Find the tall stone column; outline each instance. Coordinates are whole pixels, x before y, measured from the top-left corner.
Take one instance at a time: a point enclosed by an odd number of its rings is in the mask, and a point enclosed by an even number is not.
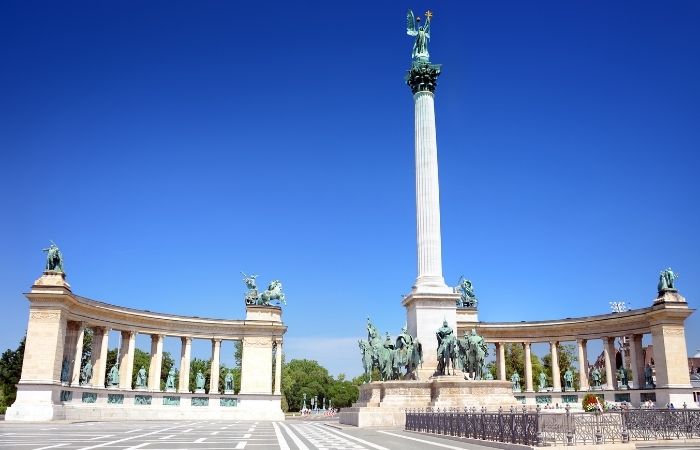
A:
[[[603,344],[604,358],[606,377],[606,385],[605,389],[612,390],[616,388],[616,375],[613,370],[613,359],[615,354],[614,349],[614,338],[606,337],[603,340]]]
[[[687,359],[688,355],[687,351],[684,328],[683,324],[662,324],[651,326],[652,341],[654,353],[654,363],[657,388],[689,388],[691,385]]]
[[[220,352],[221,339],[212,339],[212,358],[210,374],[210,383],[209,394],[215,394],[219,393]]]
[[[106,370],[108,351],[110,328],[105,327],[94,328],[93,339],[93,372],[92,385],[93,387],[104,388],[105,386]]]
[[[163,349],[164,335],[159,334],[151,335],[151,356],[148,377],[148,389],[152,391],[160,391],[160,387],[162,366]]]
[[[281,395],[281,379],[282,345],[282,341],[281,339],[276,342],[275,363],[275,376],[274,391],[274,395]]]
[[[136,333],[133,331],[121,331],[122,340],[120,364],[119,369],[119,387],[122,389],[132,389],[133,366],[134,360],[135,345]]]
[[[643,335],[636,334],[628,337],[630,340],[630,349],[632,376],[634,387],[639,389],[644,387],[644,361],[642,343]]]
[[[532,369],[531,352],[531,344],[532,343],[528,342],[523,343],[525,359],[525,375],[524,373],[526,388],[525,392],[534,392],[533,385]]]
[[[182,337],[181,340],[182,344],[181,351],[181,355],[179,379],[178,392],[185,393],[189,392],[189,379],[191,351],[191,347],[192,339],[189,337]]]
[[[506,379],[505,351],[505,344],[502,342],[498,342],[496,345],[497,354],[496,352],[497,364],[497,376],[499,380],[505,381]]]
[[[561,392],[561,378],[559,366],[558,355],[558,341],[551,341],[550,344],[551,357],[553,385],[553,392]]]
[[[81,362],[82,358],[85,327],[82,322],[77,322],[77,332],[75,345],[74,352],[74,358],[72,371],[71,376],[71,386],[79,386],[80,382]]]
[[[579,367],[579,372],[580,386],[579,390],[584,391],[589,390],[588,371],[587,348],[587,340],[583,339],[578,339],[577,342],[578,351]]]

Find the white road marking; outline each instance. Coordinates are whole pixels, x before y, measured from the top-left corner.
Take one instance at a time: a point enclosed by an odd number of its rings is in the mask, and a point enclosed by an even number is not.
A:
[[[194,443],[200,443],[204,442],[206,438],[200,438],[196,440],[195,439]]]
[[[283,423],[279,423],[279,424],[287,433],[292,439],[295,444],[299,449],[300,450],[308,450],[308,446],[307,448],[300,439],[293,433],[289,427],[288,427]],[[273,422],[273,425],[276,429],[276,422]]]
[[[415,441],[434,446],[451,449],[456,450],[463,450],[463,447],[458,447],[445,444],[417,438],[398,434],[390,432],[378,430],[379,433],[381,433],[404,439]]]
[[[323,429],[333,434],[336,434],[344,437],[350,439],[357,441],[363,444],[378,450],[389,450],[389,449],[359,438],[350,435],[331,428],[332,427],[326,427]],[[317,425],[315,426],[319,427],[322,425]]]
[[[210,434],[212,435],[216,435],[220,432],[219,431],[215,431]]]
[[[110,446],[114,444],[130,440],[152,435],[157,433],[166,431],[183,426],[184,425],[177,425],[175,426],[169,427],[151,432],[143,434],[121,439],[113,441],[107,442],[93,446],[88,447],[84,447],[80,450],[87,450],[101,447]]]
[[[253,432],[255,430],[255,426],[251,426],[247,431],[249,432]]]
[[[126,450],[133,450],[137,449],[142,448],[150,444],[151,443],[141,443],[143,444],[139,444],[139,445],[127,448]]]
[[[135,429],[133,430],[132,430],[125,432],[127,434],[137,432],[142,430],[144,429]]]
[[[35,449],[36,450],[41,450],[53,448],[60,447],[71,444],[69,443],[60,443],[62,444],[58,444],[49,446],[47,446]]]
[[[97,440],[103,438],[113,437],[115,435],[99,435],[101,436],[92,437],[94,438],[86,439],[87,440]]]
[[[243,439],[247,439],[251,438],[251,434],[249,433],[247,433],[243,435]]]
[[[272,422],[272,425],[276,435],[278,443],[280,447],[280,450],[290,450],[290,447],[289,447],[276,422]]]
[[[244,449],[247,443],[246,441],[241,441],[233,448],[238,449]]]
[[[187,433],[193,431],[193,428],[190,428],[186,430],[181,431],[184,433]]]
[[[169,435],[165,436],[159,438],[159,440],[164,440],[169,439],[175,436],[174,433],[173,435]]]

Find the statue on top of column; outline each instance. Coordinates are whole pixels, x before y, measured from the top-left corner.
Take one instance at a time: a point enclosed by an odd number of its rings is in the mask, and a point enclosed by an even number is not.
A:
[[[459,280],[458,285],[454,288],[454,292],[460,294],[460,299],[456,301],[458,307],[462,308],[467,307],[476,307],[478,303],[478,300],[475,295],[472,283],[470,280],[464,278],[462,275]]]
[[[674,292],[676,291],[674,284],[674,281],[679,278],[679,275],[673,272],[673,271],[670,267],[660,272],[659,281],[657,288],[659,294],[669,291]]]
[[[276,301],[280,304],[286,304],[286,297],[282,290],[283,289],[282,284],[279,280],[274,280],[270,282],[266,290],[261,293],[258,292],[256,281],[256,277],[259,275],[246,275],[245,273],[241,272],[244,277],[243,281],[248,290],[245,295],[245,305],[254,305],[269,306],[272,301]]]
[[[47,260],[45,268],[46,271],[64,272],[63,267],[63,259],[60,250],[53,241],[50,241],[50,246],[42,250],[43,252],[47,252]]]
[[[410,36],[415,36],[415,39],[412,52],[412,58],[414,61],[425,62],[429,62],[428,42],[430,38],[430,27],[432,15],[433,15],[431,11],[426,11],[425,16],[425,24],[422,26],[417,26],[420,22],[420,17],[416,18],[412,10],[408,10],[407,15],[407,34]]]

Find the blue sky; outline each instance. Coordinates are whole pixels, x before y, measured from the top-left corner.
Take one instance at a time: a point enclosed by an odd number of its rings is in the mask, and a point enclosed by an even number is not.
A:
[[[540,320],[607,313],[610,301],[623,300],[638,308],[651,305],[660,269],[670,266],[680,274],[677,286],[694,308],[700,296],[700,181],[700,58],[700,2],[636,2],[318,2],[4,2],[0,6],[0,185],[4,194],[0,199],[0,294],[6,323],[0,332],[0,348],[15,347],[26,327],[28,304],[22,294],[41,273],[49,238],[60,244],[73,292],[119,305],[187,315],[232,318],[244,317],[242,272],[260,274],[260,280],[282,279],[289,302],[284,312],[287,357],[314,357],[334,373],[359,374],[361,366],[355,339],[364,335],[365,316],[370,315],[382,331],[398,332],[406,319],[400,297],[409,291],[416,274],[412,96],[402,77],[410,63],[412,41],[405,33],[405,9],[434,10],[430,57],[444,68],[435,94],[442,212],[443,262],[446,280],[454,285],[462,273],[474,281],[482,321]],[[700,348],[700,315],[687,321],[688,351]],[[208,343],[195,343],[195,354],[207,354]],[[168,341],[165,348],[178,353],[177,344]],[[224,362],[232,357],[224,346]]]

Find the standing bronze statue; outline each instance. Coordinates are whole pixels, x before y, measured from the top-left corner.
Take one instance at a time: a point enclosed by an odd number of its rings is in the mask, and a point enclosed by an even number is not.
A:
[[[418,339],[414,339],[408,332],[405,325],[394,343],[388,333],[383,341],[379,331],[367,317],[367,325],[368,337],[367,341],[359,340],[358,344],[362,352],[362,359],[364,371],[370,382],[372,371],[375,367],[379,370],[382,381],[409,378],[417,379],[416,369],[422,365],[423,359],[422,346]]]
[[[428,42],[430,38],[430,27],[432,15],[433,15],[431,11],[426,11],[425,16],[425,24],[422,26],[417,26],[420,22],[420,17],[416,18],[412,10],[408,10],[407,15],[407,35],[415,37],[412,53],[412,58],[414,61],[429,62]]]
[[[454,335],[453,329],[449,326],[446,320],[444,319],[442,327],[436,331],[436,336],[438,344],[437,355],[438,364],[437,365],[436,375],[451,375],[455,374],[455,371],[457,359],[457,341]]]
[[[47,259],[45,269],[47,271],[64,272],[63,265],[63,258],[59,248],[55,244],[53,241],[50,241],[50,246],[42,250],[47,253]]]
[[[658,286],[657,284],[658,293],[661,294],[664,292],[675,292],[676,290],[674,284],[675,280],[679,278],[679,275],[673,272],[673,271],[670,267],[660,272],[659,281]]]

